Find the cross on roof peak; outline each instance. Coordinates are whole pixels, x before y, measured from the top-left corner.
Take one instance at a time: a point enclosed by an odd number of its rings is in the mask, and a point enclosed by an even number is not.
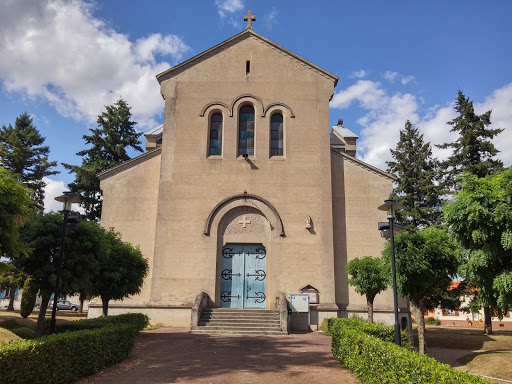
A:
[[[252,15],[252,11],[250,10],[249,10],[247,15],[244,16],[244,21],[247,21],[247,25],[246,29],[252,29],[252,21],[256,21],[256,16],[254,15]]]

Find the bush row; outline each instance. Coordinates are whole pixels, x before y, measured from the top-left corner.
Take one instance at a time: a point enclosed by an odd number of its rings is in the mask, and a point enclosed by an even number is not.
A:
[[[341,364],[353,372],[358,379],[367,384],[372,383],[472,383],[488,383],[488,381],[466,373],[457,371],[448,365],[440,363],[433,359],[406,348],[402,348],[389,341],[385,341],[365,333],[355,327],[337,326],[332,328],[332,351],[335,358],[339,360]]]
[[[56,328],[55,329],[56,333],[60,333],[72,331],[77,331],[89,329],[95,329],[109,326],[117,324],[128,324],[134,326],[138,331],[142,331],[148,324],[148,318],[146,315],[139,313],[129,313],[115,316],[98,317],[98,318],[64,322],[56,324]]]
[[[330,335],[333,331],[341,327],[354,329],[360,331],[384,341],[388,341],[394,343],[395,341],[394,327],[387,326],[382,324],[371,323],[355,317],[353,318],[331,318],[327,319],[327,330]],[[404,331],[401,331],[401,346],[410,349],[412,348],[408,334]]]
[[[25,383],[35,384],[40,383],[68,383],[76,380],[81,377],[92,374],[127,357],[134,345],[136,335],[147,324],[147,316],[138,314],[131,314],[65,323],[66,325],[74,323],[81,323],[76,326],[60,326],[59,333],[32,340],[25,340],[9,343],[0,344],[0,383],[20,384]]]

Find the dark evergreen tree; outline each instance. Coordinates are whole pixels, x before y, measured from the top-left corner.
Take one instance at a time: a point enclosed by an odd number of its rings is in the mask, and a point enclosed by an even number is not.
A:
[[[441,164],[446,178],[447,187],[454,187],[456,176],[463,172],[468,172],[475,175],[479,178],[503,169],[503,165],[501,161],[495,157],[499,152],[491,141],[494,137],[504,130],[498,128],[492,129],[487,127],[491,124],[491,110],[488,111],[481,115],[475,114],[473,103],[459,89],[454,110],[458,113],[457,117],[447,123],[452,126],[451,131],[460,133],[458,139],[451,143],[445,143],[437,146],[442,149],[450,148],[454,150],[449,158]]]
[[[391,197],[403,206],[402,210],[397,211],[397,221],[408,229],[418,228],[440,223],[441,191],[439,184],[439,162],[433,158],[430,143],[423,142],[423,135],[419,133],[418,129],[413,127],[409,120],[405,124],[405,129],[400,131],[400,138],[395,150],[390,150],[394,161],[387,161],[388,171],[397,177],[396,187]]]
[[[73,193],[81,195],[82,200],[81,204],[85,211],[87,219],[98,221],[101,215],[102,199],[99,180],[96,174],[130,159],[126,149],[130,147],[142,153],[141,143],[138,139],[142,133],[137,133],[134,127],[137,123],[131,120],[131,108],[123,99],[119,99],[115,104],[106,107],[106,111],[99,114],[97,122],[98,128],[90,130],[92,134],[82,136],[87,145],[92,145],[89,149],[78,152],[77,155],[83,158],[81,166],[63,164],[66,169],[75,174],[75,181],[68,186]]]
[[[32,119],[26,111],[18,117],[15,122],[15,126],[2,126],[0,133],[0,164],[5,168],[10,170],[15,173],[20,175],[25,185],[33,190],[35,199],[40,210],[43,210],[44,189],[46,185],[42,179],[47,176],[59,173],[50,169],[56,166],[57,162],[48,162],[49,151],[49,146],[43,146],[45,138],[41,136],[32,123]]]

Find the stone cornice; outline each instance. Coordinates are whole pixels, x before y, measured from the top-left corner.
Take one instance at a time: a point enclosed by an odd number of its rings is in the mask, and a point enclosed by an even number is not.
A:
[[[333,154],[343,158],[343,159],[348,161],[359,166],[368,170],[382,177],[388,178],[389,179],[393,181],[397,181],[397,178],[395,176],[385,172],[360,160],[353,157],[342,152],[339,152],[333,149],[331,149],[331,154]]]
[[[339,77],[312,63],[298,55],[292,52],[270,40],[262,36],[250,29],[247,29],[207,50],[202,52],[195,56],[159,74],[156,77],[159,83],[183,71],[197,63],[206,59],[225,49],[226,47],[231,46],[250,37],[255,38],[273,48],[278,50],[282,53],[287,55],[302,64],[321,75],[333,81],[336,87]]]
[[[101,180],[103,180],[141,163],[161,154],[162,147],[157,147],[150,151],[110,168],[97,174],[97,177]]]

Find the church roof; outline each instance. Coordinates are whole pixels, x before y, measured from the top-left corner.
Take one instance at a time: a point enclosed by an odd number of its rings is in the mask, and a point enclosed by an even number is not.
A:
[[[358,135],[357,135],[348,129],[348,128],[337,125],[336,126],[332,126],[332,130],[335,131],[343,137],[346,138],[350,137],[357,138],[358,138]]]
[[[159,135],[163,133],[163,124],[160,125],[144,133],[144,136],[154,136]]]
[[[170,77],[186,69],[197,62],[200,62],[222,50],[228,45],[237,43],[237,42],[250,37],[254,37],[299,61],[314,71],[334,81],[334,85],[336,87],[339,77],[316,65],[270,40],[255,32],[251,29],[247,29],[211,48],[157,75],[156,77],[159,83],[165,79]]]
[[[367,170],[371,172],[394,181],[398,179],[393,175],[386,172],[367,163],[354,157],[342,152],[340,152],[334,149],[331,149],[331,154],[341,157],[346,160]]]

